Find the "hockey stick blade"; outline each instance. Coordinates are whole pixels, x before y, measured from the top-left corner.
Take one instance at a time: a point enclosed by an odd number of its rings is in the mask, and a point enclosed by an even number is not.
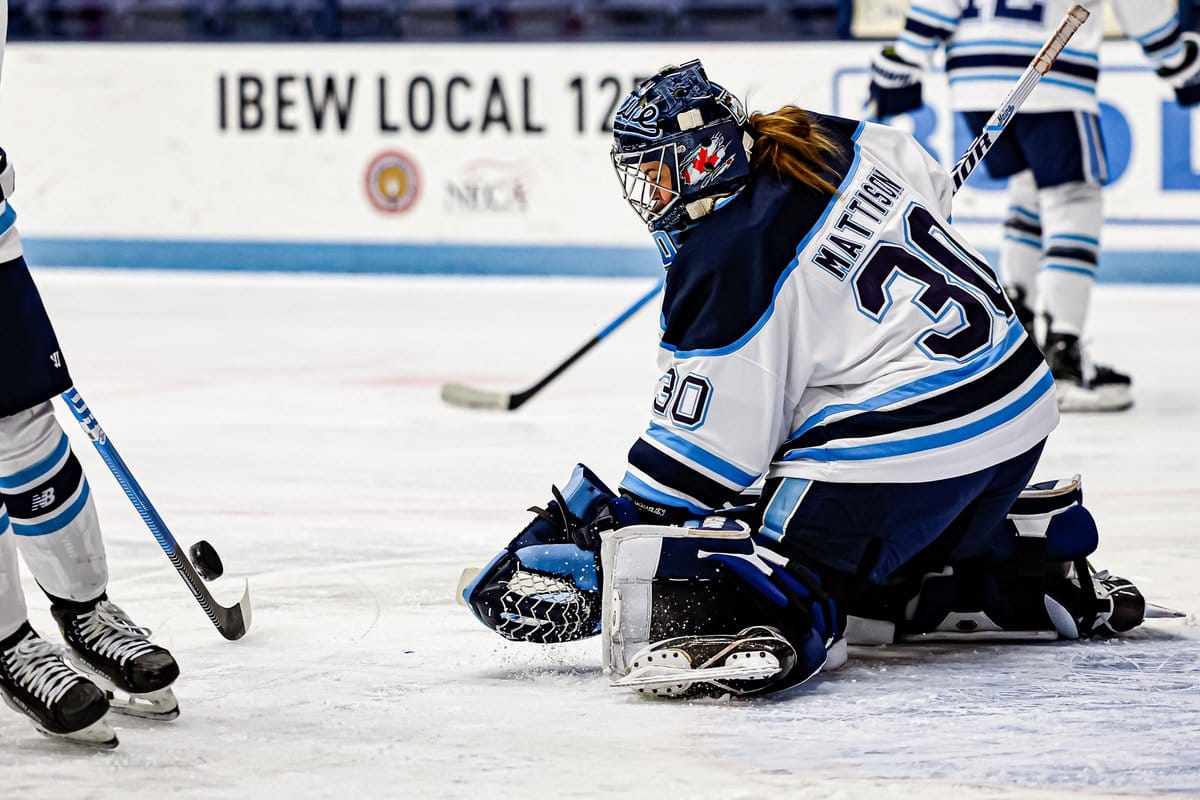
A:
[[[221,635],[232,642],[244,637],[251,623],[252,616],[248,581],[244,581],[244,586],[241,599],[234,605],[227,607],[218,603],[191,564],[176,551],[168,556],[203,610]]]
[[[448,404],[459,407],[484,410],[505,411],[515,410],[542,390],[654,298],[658,295],[665,282],[665,278],[658,281],[653,288],[639,298],[612,321],[533,385],[519,392],[511,393],[496,392],[472,387],[457,383],[444,384],[441,389],[441,399]]]
[[[459,383],[446,383],[441,388],[441,399],[449,405],[464,408],[487,410],[506,411],[512,409],[513,394],[508,393],[496,392],[469,386]]]

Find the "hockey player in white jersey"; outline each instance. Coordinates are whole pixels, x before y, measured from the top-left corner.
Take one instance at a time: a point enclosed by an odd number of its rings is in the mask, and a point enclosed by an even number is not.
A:
[[[1092,363],[1082,342],[1097,266],[1103,216],[1101,189],[1108,176],[1096,94],[1102,25],[1084,25],[1058,59],[983,163],[993,178],[1009,178],[1010,205],[1002,248],[1001,275],[1025,324],[1033,330],[1035,313],[1044,319],[1043,349],[1058,383],[1060,408],[1069,411],[1117,411],[1132,405],[1131,379],[1118,371]],[[870,93],[880,119],[910,111],[921,105],[921,79],[937,51],[944,46],[953,108],[964,115],[971,130],[979,131],[1017,77],[1074,0],[913,0],[901,35],[874,60]],[[1184,106],[1200,102],[1200,37],[1182,32],[1176,0],[1113,0],[1113,9],[1125,32],[1137,41]],[[1089,10],[1102,11],[1101,0],[1080,0]]]
[[[1096,547],[1096,530],[1075,480],[1026,489],[1046,439],[1058,421],[1052,376],[985,260],[950,226],[952,180],[910,136],[893,128],[819,115],[793,107],[747,117],[740,103],[692,62],[665,69],[639,86],[616,113],[613,160],[626,199],[651,229],[668,266],[658,360],[663,373],[652,399],[649,424],[632,446],[618,496],[582,465],[535,520],[462,589],[462,600],[483,623],[510,639],[545,642],[602,634],[605,665],[621,685],[663,695],[721,692],[748,694],[790,687],[844,660],[846,641],[890,641],[913,637],[1073,638],[1124,631],[1142,621],[1142,598],[1128,581],[1092,573],[1085,559]],[[756,501],[744,495],[762,476],[766,481]]]
[[[29,717],[40,731],[54,738],[106,749],[117,746],[117,737],[105,718],[112,700],[114,709],[138,716],[171,719],[179,713],[171,687],[180,670],[168,650],[149,641],[150,630],[138,626],[107,597],[107,564],[98,518],[85,475],[55,417],[50,399],[73,385],[58,342],[23,257],[22,243],[15,225],[16,213],[8,202],[14,188],[13,171],[6,154],[0,150],[0,693],[9,705]],[[18,552],[47,596],[67,647],[66,653],[40,636],[29,623],[20,578]],[[6,30],[7,2],[0,3],[0,33]]]

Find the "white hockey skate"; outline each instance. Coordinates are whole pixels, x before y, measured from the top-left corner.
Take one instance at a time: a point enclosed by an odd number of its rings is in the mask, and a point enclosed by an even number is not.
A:
[[[0,652],[0,690],[6,703],[15,710],[29,717],[38,731],[51,739],[98,749],[114,749],[120,742],[105,717],[109,707],[103,691],[66,665],[61,649],[41,638],[30,627],[24,626],[25,635],[13,645]]]

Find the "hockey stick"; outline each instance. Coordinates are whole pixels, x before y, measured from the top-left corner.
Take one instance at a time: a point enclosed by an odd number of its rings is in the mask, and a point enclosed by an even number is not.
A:
[[[637,300],[604,328],[533,385],[519,392],[507,393],[487,390],[456,383],[445,383],[441,389],[441,397],[444,402],[459,407],[490,410],[509,411],[517,409],[544,388],[656,296],[665,282],[665,276],[648,292]]]
[[[993,145],[997,137],[1002,133],[1043,76],[1048,72],[1057,58],[1071,38],[1091,14],[1083,6],[1076,4],[1070,8],[1058,27],[1032,61],[1013,88],[988,120],[982,131],[950,171],[956,193]]]
[[[251,622],[251,611],[247,582],[241,600],[235,605],[227,608],[217,603],[191,564],[181,556],[178,544],[144,491],[136,480],[77,390],[73,387],[61,395],[72,414],[88,436],[121,487],[203,610],[221,634],[229,640],[237,640],[244,636]]]

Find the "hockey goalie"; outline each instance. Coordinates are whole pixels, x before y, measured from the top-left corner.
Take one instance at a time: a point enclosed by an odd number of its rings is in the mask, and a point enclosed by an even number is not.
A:
[[[649,424],[629,450],[627,471],[616,493],[581,464],[528,526],[460,591],[478,620],[508,639],[554,643],[601,635],[604,664],[616,684],[659,696],[746,695],[790,688],[845,661],[848,644],[936,639],[1071,639],[1119,634],[1141,624],[1146,604],[1132,583],[1090,568],[1099,537],[1077,479],[1029,485],[1046,441],[1058,421],[1054,380],[1039,350],[1020,324],[991,266],[950,224],[951,178],[909,135],[891,128],[789,108],[748,116],[739,101],[692,62],[663,70],[640,85],[617,110],[612,160],[626,200],[647,224],[668,267],[658,357],[662,373],[652,399]]]

